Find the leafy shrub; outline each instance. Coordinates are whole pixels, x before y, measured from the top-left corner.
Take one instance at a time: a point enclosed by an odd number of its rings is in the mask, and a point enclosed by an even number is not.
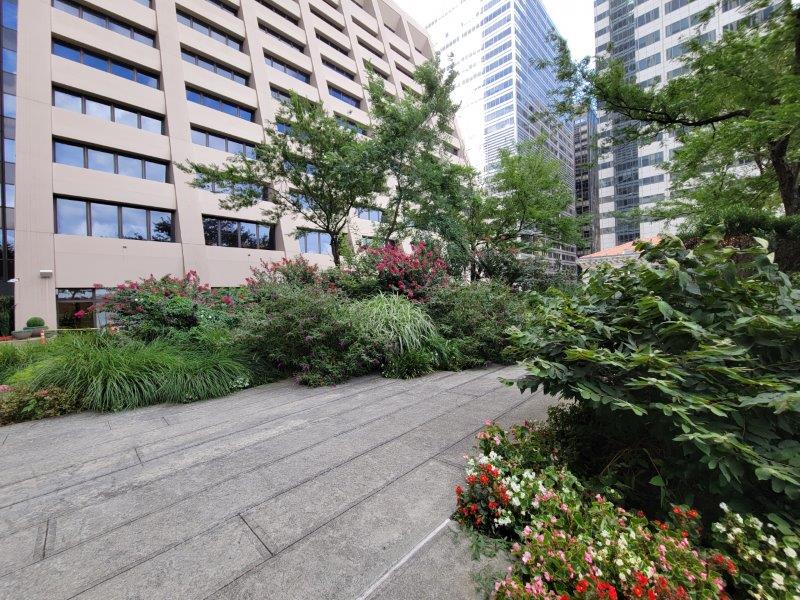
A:
[[[800,561],[798,561],[798,548],[800,548],[800,537],[784,524],[780,529],[771,523],[765,523],[751,515],[743,517],[737,513],[732,512],[723,504],[724,514],[722,520],[712,525],[712,532],[717,546],[732,557],[738,568],[732,575],[738,589],[755,599],[768,598],[800,598]]]
[[[585,288],[570,294],[553,292],[541,297],[529,321],[512,335],[512,358],[524,360],[529,375],[516,383],[522,390],[538,388],[574,401],[584,410],[577,412],[593,426],[584,428],[584,436],[573,436],[572,453],[577,465],[592,463],[615,475],[629,502],[647,507],[659,487],[664,500],[689,503],[694,499],[712,512],[723,499],[744,512],[791,514],[800,494],[800,450],[797,390],[800,385],[800,295],[771,261],[763,244],[746,250],[719,246],[720,236],[715,233],[689,252],[677,238],[669,237],[656,246],[640,244],[644,259],[618,268],[607,266],[592,272]]]
[[[361,338],[352,324],[350,311],[343,297],[337,293],[310,286],[277,284],[259,286],[259,301],[246,312],[234,335],[235,343],[241,346],[258,369],[262,380],[273,379],[288,375],[297,375],[302,383],[317,386],[342,382],[353,376],[372,371],[379,363],[368,342]]]
[[[130,281],[120,285],[92,308],[97,311],[109,313],[112,321],[134,337],[145,340],[154,340],[174,330],[187,330],[200,325],[217,325],[232,326],[236,321],[234,305],[243,301],[244,290],[232,291],[212,290],[208,284],[201,284],[195,271],[191,271],[182,278],[167,276],[161,278],[149,277],[138,282]]]
[[[552,287],[567,290],[571,289],[578,285],[577,276],[572,265],[563,266],[559,265],[554,266],[550,261],[543,257],[520,258],[517,251],[499,250],[488,249],[479,254],[479,265],[484,277],[512,288],[519,291],[531,291],[544,292]]]
[[[386,362],[383,372],[384,377],[396,379],[409,379],[422,376],[433,371],[436,363],[435,357],[430,351],[423,349],[416,349],[412,350],[406,350],[389,356]]]
[[[113,411],[134,408],[162,402],[187,402],[224,395],[250,385],[250,372],[238,358],[219,348],[192,346],[181,346],[160,340],[148,343],[118,335],[96,334],[64,334],[47,345],[48,350],[10,378],[9,383],[26,387],[36,391],[58,388],[72,400],[80,403],[81,408],[90,410]]]
[[[510,339],[507,331],[511,326],[521,324],[525,308],[525,299],[504,285],[481,282],[466,284],[453,284],[436,288],[430,294],[424,308],[435,324],[440,334],[447,340],[452,340],[461,358],[461,363],[452,367],[461,368],[481,365],[490,362],[506,362],[502,354]]]
[[[252,273],[245,283],[253,294],[258,298],[258,290],[267,285],[278,283],[285,283],[291,285],[321,285],[322,279],[318,267],[311,264],[303,255],[292,259],[284,258],[280,261],[269,263],[262,260],[260,266],[251,268]]]
[[[30,328],[43,327],[45,323],[44,319],[40,317],[29,317],[26,322],[26,326]]]
[[[353,325],[359,335],[369,339],[384,350],[387,355],[416,350],[430,346],[432,340],[436,335],[436,329],[428,316],[422,309],[403,297],[399,296],[381,294],[372,298],[352,303],[350,309]]]
[[[12,387],[7,385],[0,385],[0,426],[23,421],[36,420],[48,417],[59,416],[79,411],[79,403],[72,397],[59,388],[52,388],[35,391],[23,386]]]
[[[424,300],[433,288],[446,282],[447,276],[447,265],[437,252],[427,246],[424,242],[412,245],[412,254],[406,254],[401,247],[388,245],[380,248],[367,248],[366,252],[378,259],[376,265],[378,281],[381,290],[405,296],[413,300]]]

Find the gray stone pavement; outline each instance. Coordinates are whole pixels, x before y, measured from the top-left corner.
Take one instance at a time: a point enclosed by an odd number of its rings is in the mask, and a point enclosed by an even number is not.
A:
[[[501,557],[487,565],[471,561],[467,543],[447,520],[454,508],[454,485],[463,479],[463,457],[486,418],[506,423],[541,418],[552,399],[502,386],[498,378],[518,376],[519,368],[492,368],[454,373],[438,373],[406,382],[367,376],[337,387],[310,390],[287,381],[251,389],[224,398],[187,405],[161,405],[113,415],[88,413],[0,428],[0,599],[26,600],[87,599],[335,599],[479,598],[472,574],[482,568],[503,568]]]

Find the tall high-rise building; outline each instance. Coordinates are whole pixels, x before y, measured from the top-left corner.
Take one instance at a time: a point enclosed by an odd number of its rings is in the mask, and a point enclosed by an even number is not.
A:
[[[584,242],[584,247],[576,249],[578,257],[597,251],[599,243],[597,225],[598,195],[597,136],[597,115],[591,108],[588,112],[574,121],[575,167],[575,211],[577,216],[586,218],[587,222],[582,231]]]
[[[547,146],[563,167],[565,181],[572,187],[574,179],[574,147],[572,122],[542,118],[551,108],[551,93],[558,83],[553,68],[539,68],[539,64],[555,57],[555,48],[550,36],[556,29],[540,0],[451,0],[442,3],[441,14],[428,27],[433,43],[446,62],[451,60],[458,75],[454,97],[460,106],[457,118],[468,161],[481,173],[490,174],[496,168],[500,149],[512,147],[521,142],[544,135]],[[575,260],[574,249],[565,247],[552,250],[551,258],[572,264]]]
[[[2,0],[3,86],[2,291],[15,295],[17,327],[31,316],[43,316],[49,326],[92,326],[92,316],[75,316],[110,288],[127,279],[197,271],[201,280],[218,287],[241,285],[254,265],[302,253],[318,264],[329,264],[330,239],[307,223],[291,217],[264,224],[259,206],[236,212],[220,209],[218,194],[190,186],[191,177],[177,167],[188,161],[222,164],[232,153],[250,153],[290,91],[320,103],[346,126],[362,132],[369,128],[365,85],[370,63],[393,95],[421,89],[412,78],[415,68],[434,56],[426,32],[389,0]],[[356,245],[372,233],[380,211],[354,211],[348,234]],[[459,155],[460,141],[453,136],[451,151]]]
[[[679,59],[687,50],[687,40],[717,41],[724,31],[738,27],[743,23],[766,18],[773,9],[769,6],[752,17],[747,11],[749,2],[745,0],[647,0],[595,0],[595,25],[596,51],[599,57],[622,61],[628,76],[642,87],[661,85],[683,74],[685,68]],[[606,150],[602,147],[630,124],[622,116],[603,111],[601,105],[598,112],[601,153],[599,159],[599,221],[600,249],[605,249],[641,238],[649,238],[665,230],[669,224],[625,218],[624,213],[638,207],[648,208],[668,197],[670,185],[669,176],[661,167],[678,144],[670,135],[647,143],[632,141],[619,143]],[[702,16],[710,6],[718,6],[714,15],[704,23]]]

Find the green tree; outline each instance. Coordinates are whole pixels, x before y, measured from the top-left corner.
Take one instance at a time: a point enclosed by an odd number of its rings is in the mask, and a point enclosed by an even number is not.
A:
[[[227,190],[220,204],[223,208],[238,209],[256,205],[264,200],[264,190],[269,190],[268,202],[262,212],[266,220],[275,221],[287,214],[297,215],[330,236],[333,261],[339,267],[345,240],[344,232],[351,212],[358,207],[374,207],[374,197],[385,188],[385,175],[375,167],[373,142],[357,133],[329,114],[319,105],[293,94],[280,110],[275,122],[265,129],[265,142],[256,146],[253,157],[238,154],[220,166],[189,162],[183,169],[195,175],[194,186],[206,188],[212,185]]]
[[[656,87],[642,88],[630,79],[620,61],[598,60],[594,69],[588,58],[573,63],[563,39],[556,63],[562,85],[557,108],[561,112],[579,112],[595,100],[602,109],[628,117],[635,125],[615,136],[614,142],[633,137],[651,141],[659,134],[673,134],[682,145],[668,165],[673,185],[671,199],[649,215],[654,218],[687,217],[694,222],[713,218],[731,207],[757,212],[774,211],[781,206],[786,215],[800,215],[800,7],[793,7],[791,1],[746,0],[750,12],[737,29],[725,32],[720,40],[710,41],[699,34],[685,45],[684,74]],[[700,26],[722,7],[716,4],[700,18]]]
[[[486,185],[480,186],[473,170],[459,165],[452,165],[439,171],[438,185],[431,187],[432,192],[408,209],[408,218],[418,229],[433,233],[444,241],[451,264],[464,265],[473,281],[485,275],[481,256],[488,252],[515,254],[519,252],[540,253],[556,244],[575,245],[581,242],[581,220],[573,215],[571,209],[574,199],[571,186],[567,184],[561,163],[552,156],[541,138],[521,143],[517,148],[500,150],[499,170]]]
[[[451,100],[456,74],[451,67],[443,68],[438,57],[418,67],[413,77],[422,89],[420,93],[408,89],[401,97],[389,94],[382,79],[373,73],[368,84],[370,103],[371,135],[374,141],[374,158],[377,168],[382,169],[390,182],[383,223],[378,232],[380,239],[387,241],[413,227],[413,222],[406,218],[410,209],[422,199],[429,198],[441,192],[443,183],[452,173],[450,169],[454,158],[449,151],[448,138],[454,133],[453,124],[458,106]]]

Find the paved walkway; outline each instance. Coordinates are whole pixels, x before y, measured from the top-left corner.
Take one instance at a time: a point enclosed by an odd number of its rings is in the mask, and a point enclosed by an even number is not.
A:
[[[453,486],[463,478],[463,455],[487,417],[509,422],[542,417],[548,400],[538,395],[523,395],[498,383],[498,376],[514,377],[519,370],[492,368],[458,373],[439,373],[407,382],[365,377],[342,386],[314,390],[284,382],[247,390],[226,398],[187,405],[158,406],[114,415],[85,414],[0,428],[0,599],[26,600],[87,599],[268,599],[399,599],[476,597],[466,541],[455,541],[446,520],[454,508]]]

